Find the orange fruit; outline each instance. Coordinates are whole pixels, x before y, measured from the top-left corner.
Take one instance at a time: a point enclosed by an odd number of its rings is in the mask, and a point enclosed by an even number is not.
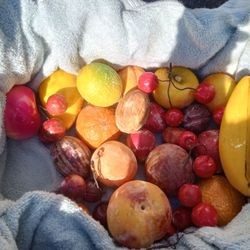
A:
[[[85,105],[82,109],[78,115],[76,122],[76,132],[79,138],[92,148],[97,148],[103,143],[108,140],[114,140],[118,139],[121,133],[117,127],[115,121],[115,109],[110,107],[104,108],[106,107],[98,107],[90,105]]]
[[[215,175],[208,179],[201,180],[199,184],[202,194],[202,201],[210,204],[214,206],[217,211],[218,215],[218,225],[223,226],[230,222],[240,211],[242,207],[246,202],[246,198],[232,186],[224,176]]]
[[[136,158],[134,154],[130,148],[124,144],[118,141],[109,141],[104,143],[96,149],[91,158],[92,165],[93,169],[98,181],[105,185],[109,187],[117,187],[123,184],[128,181],[132,180],[135,176],[137,171],[137,162]]]

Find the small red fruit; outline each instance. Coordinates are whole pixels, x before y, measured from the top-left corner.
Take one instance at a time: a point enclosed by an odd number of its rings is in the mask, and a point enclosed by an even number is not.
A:
[[[212,101],[215,95],[215,89],[213,85],[211,84],[205,83],[201,83],[197,88],[194,94],[194,97],[196,101],[202,104],[207,104]]]
[[[92,214],[94,219],[100,222],[103,226],[107,226],[107,211],[108,203],[107,201],[103,201],[101,202],[95,206],[94,211],[93,209],[93,214]]]
[[[41,128],[39,132],[39,139],[44,143],[51,143],[56,141],[60,139],[65,135],[66,129],[66,128],[61,120],[57,118],[51,118],[44,121]]]
[[[62,94],[54,94],[49,97],[46,104],[46,109],[49,114],[54,116],[55,115],[59,115],[63,114],[67,110],[68,106],[67,102],[65,98]]]
[[[87,181],[86,182],[86,188],[84,193],[83,194],[83,200],[87,202],[96,202],[100,200],[101,200],[102,196],[102,190],[96,186],[95,182],[93,180],[89,180]]]
[[[172,127],[176,127],[180,126],[181,122],[182,123],[184,116],[184,114],[180,109],[176,108],[172,108],[168,110],[167,110],[165,114],[164,113],[164,118],[167,125]]]
[[[180,136],[183,132],[184,130],[182,128],[172,127],[169,127],[165,128],[162,135],[163,135],[163,140],[168,143],[177,144],[178,144],[178,140]]]
[[[127,144],[131,149],[134,153],[138,160],[143,161],[145,160],[150,152],[156,145],[156,138],[154,134],[150,131],[146,129],[143,129],[128,135],[127,138]]]
[[[195,206],[192,210],[192,223],[198,227],[209,226],[214,227],[212,226],[217,226],[218,220],[218,215],[216,210],[212,205],[204,203],[199,203],[199,204]]]
[[[60,186],[59,191],[61,193],[67,197],[75,201],[81,201],[81,200],[86,189],[86,183],[84,179],[81,176],[73,174],[74,175],[72,175],[65,177]]]
[[[158,79],[156,75],[152,72],[145,72],[139,77],[138,84],[138,89],[139,89],[146,93],[151,93],[157,88],[158,84]]]
[[[163,131],[165,129],[166,125],[164,118],[164,116],[165,110],[158,104],[154,102],[151,102],[150,105],[150,112],[147,120],[144,126],[144,127],[154,133],[159,133]]]
[[[217,125],[220,125],[221,123],[225,108],[226,107],[218,107],[220,108],[216,108],[213,112],[213,114],[212,112],[213,119]]]
[[[173,218],[172,220],[173,224],[178,231],[182,231],[191,226],[192,226],[191,212],[192,211],[187,208],[183,207],[178,207],[173,213]]]
[[[202,201],[202,194],[200,189],[198,185],[190,184],[183,184],[180,188],[178,194],[178,198],[182,205],[186,207],[190,207],[191,208],[195,206]]]
[[[193,163],[193,167],[194,171],[198,177],[204,178],[208,178],[212,176],[217,170],[217,166],[214,160],[211,156],[207,155],[201,155],[197,157],[196,157]]]
[[[187,150],[188,151],[192,149],[192,148],[198,144],[198,140],[197,136],[192,132],[187,130],[185,132],[184,130],[178,139],[178,145]]]

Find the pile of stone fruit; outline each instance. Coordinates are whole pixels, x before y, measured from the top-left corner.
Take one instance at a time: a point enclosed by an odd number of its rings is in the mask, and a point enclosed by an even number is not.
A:
[[[248,122],[250,115],[248,92],[250,78],[246,76],[237,84],[232,76],[224,73],[213,73],[200,81],[190,69],[180,66],[173,66],[147,71],[138,66],[127,66],[116,71],[109,63],[93,62],[84,66],[77,76],[58,70],[41,82],[37,93],[25,85],[16,85],[8,92],[4,117],[6,133],[9,138],[21,140],[36,136],[44,146],[49,148],[55,167],[64,178],[58,192],[66,196],[78,204],[84,212],[98,221],[108,230],[116,243],[131,248],[151,247],[154,242],[167,239],[190,227],[223,226],[230,222],[240,211],[250,193],[249,185],[250,173],[248,165],[250,155]]]

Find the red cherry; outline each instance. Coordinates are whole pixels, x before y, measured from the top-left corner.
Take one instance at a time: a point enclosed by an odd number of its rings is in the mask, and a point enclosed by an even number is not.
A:
[[[215,108],[217,109],[213,110],[212,115],[214,120],[217,125],[220,125],[221,123],[225,108],[226,107],[218,107],[220,108]]]
[[[193,207],[200,203],[202,198],[202,194],[200,189],[198,185],[190,184],[183,184],[180,188],[178,192],[178,196],[179,200],[183,206],[188,207]]]
[[[44,143],[51,143],[56,141],[60,139],[65,135],[66,129],[66,128],[61,120],[57,118],[51,118],[44,121],[41,128],[39,132],[39,139]]]
[[[218,215],[216,210],[212,205],[204,203],[199,203],[199,204],[195,206],[192,210],[192,223],[198,227],[209,226],[217,226],[218,220]]]
[[[144,128],[146,128],[152,132],[155,133],[159,133],[163,131],[166,127],[166,122],[165,124],[164,116],[165,110],[158,104],[154,102],[151,102],[150,105],[150,112],[147,120],[144,126]]]
[[[68,106],[67,102],[65,98],[62,94],[54,94],[49,97],[46,104],[46,108],[47,112],[51,115],[59,115],[63,114],[67,110]]]
[[[134,133],[128,135],[127,138],[126,142],[129,147],[131,148],[138,160],[143,161],[145,160],[150,152],[156,145],[156,138],[154,134],[150,131],[146,129],[140,129],[142,130],[137,131]]]
[[[95,207],[92,214],[94,219],[98,221],[104,226],[108,225],[107,224],[107,211],[108,203],[107,201],[103,201],[101,202],[95,206]]]
[[[201,155],[197,157],[196,157],[193,163],[193,168],[196,175],[202,178],[208,178],[212,176],[217,170],[217,166],[214,160],[211,156],[207,155]]]
[[[172,108],[168,110],[167,110],[165,114],[164,113],[164,118],[167,125],[173,127],[178,127],[182,122],[184,117],[184,113],[179,109],[177,108]]]
[[[89,180],[87,181],[86,182],[86,189],[84,193],[83,194],[83,200],[87,202],[96,202],[100,200],[101,200],[102,196],[102,190],[97,187],[94,181],[90,180]]]
[[[185,131],[183,131],[178,140],[178,145],[187,150],[188,151],[192,149],[192,148],[198,144],[198,140],[197,136],[192,132],[187,130]]]
[[[191,212],[192,211],[188,209],[183,207],[178,207],[173,213],[173,224],[177,230],[182,231],[191,226],[192,226]]]
[[[59,192],[71,199],[76,201],[80,201],[82,198],[84,191],[85,193],[86,187],[86,183],[84,179],[81,176],[74,174],[66,177],[65,177],[61,184],[59,188]]]
[[[151,93],[157,88],[158,84],[158,79],[156,75],[152,72],[145,72],[139,77],[138,84],[138,89],[142,90],[142,91],[147,93]]]
[[[197,88],[194,94],[194,97],[196,101],[202,104],[207,104],[212,101],[215,95],[215,89],[213,85],[211,84],[205,83],[201,83]]]

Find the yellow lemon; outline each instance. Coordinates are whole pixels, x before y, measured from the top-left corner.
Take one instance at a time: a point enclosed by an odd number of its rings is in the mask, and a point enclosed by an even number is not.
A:
[[[85,65],[80,71],[77,77],[77,87],[79,92],[84,99],[89,103],[95,106],[104,107],[112,106],[114,104],[118,102],[122,94],[123,88],[121,79],[117,72],[113,68],[106,64],[96,62],[92,62],[92,63]]]

